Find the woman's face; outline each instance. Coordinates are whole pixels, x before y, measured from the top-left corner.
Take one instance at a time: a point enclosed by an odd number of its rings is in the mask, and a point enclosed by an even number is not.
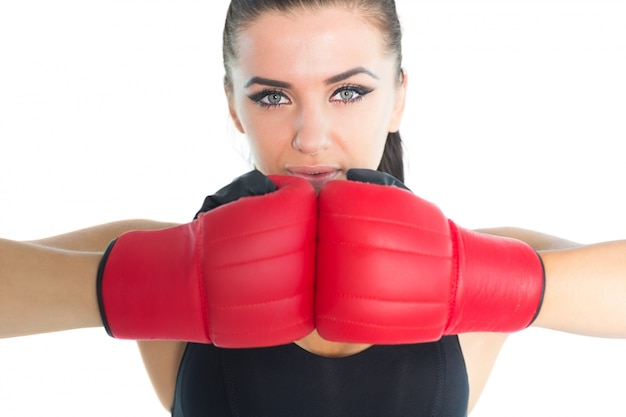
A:
[[[381,159],[387,134],[398,130],[404,104],[406,77],[399,81],[396,58],[385,49],[381,32],[355,12],[340,8],[327,8],[312,12],[300,12],[287,16],[267,12],[240,33],[237,44],[238,58],[231,66],[232,90],[227,92],[231,115],[238,129],[248,137],[255,166],[265,174],[297,175],[308,179],[317,190],[329,179],[344,179],[347,169],[356,167],[376,169]]]

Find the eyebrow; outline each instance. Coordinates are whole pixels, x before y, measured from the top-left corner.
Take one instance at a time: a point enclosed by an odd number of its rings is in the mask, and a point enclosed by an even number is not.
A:
[[[259,77],[255,76],[250,79],[245,85],[245,88],[247,88],[254,84],[264,85],[273,87],[282,88],[286,89],[291,87],[291,84],[286,82]]]
[[[375,79],[379,79],[376,75],[370,71],[362,67],[356,67],[326,79],[324,82],[326,85],[342,81],[358,74],[365,74]],[[279,88],[283,88],[287,89],[292,87],[292,84],[282,81],[254,76],[245,84],[245,88],[247,88],[254,84],[269,86]]]
[[[375,74],[368,70],[363,67],[355,67],[355,68],[348,70],[337,75],[331,77],[325,80],[325,84],[330,84],[345,80],[355,75],[360,74],[365,74],[375,79],[379,79]]]

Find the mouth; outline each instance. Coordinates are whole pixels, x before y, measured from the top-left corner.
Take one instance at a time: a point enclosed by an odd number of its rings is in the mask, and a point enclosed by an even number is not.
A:
[[[290,175],[296,176],[306,180],[314,187],[316,191],[319,191],[325,183],[337,178],[340,174],[341,170],[334,167],[326,166],[291,166],[286,169]]]

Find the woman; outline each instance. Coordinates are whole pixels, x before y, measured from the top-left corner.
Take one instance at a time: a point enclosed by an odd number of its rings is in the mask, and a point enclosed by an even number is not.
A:
[[[361,51],[356,48],[333,50],[330,43],[315,43],[305,55],[297,55],[303,42],[321,31],[325,23],[331,26],[327,33],[336,34],[342,26],[341,39],[353,39],[345,44],[354,45],[370,36],[368,45],[376,42],[384,25],[361,24],[356,27],[344,24],[350,16],[342,8],[323,9],[311,14],[295,14],[298,18],[294,20],[273,16],[277,21],[263,22],[262,17],[256,18],[235,44],[248,53],[240,52],[226,60],[228,77],[226,84],[232,116],[238,128],[250,136],[256,165],[267,174],[285,173],[274,164],[280,161],[286,148],[308,156],[316,155],[327,149],[336,150],[332,145],[340,145],[336,158],[347,157],[340,165],[374,167],[382,148],[381,133],[376,130],[384,128],[384,132],[397,130],[403,104],[406,75],[399,70],[398,50],[383,48]],[[320,97],[323,83],[314,83],[327,71],[335,65],[361,62],[367,57],[379,71],[362,70],[349,74],[337,70],[333,75],[342,74],[347,84],[336,84],[331,97],[333,105],[348,106],[354,105],[355,110],[341,111],[341,118],[333,120],[334,113],[324,114],[308,113],[301,120],[287,119],[289,123],[301,122],[296,131],[301,134],[285,146],[270,128],[278,124],[271,117],[283,117],[280,109],[305,103],[307,109],[319,109],[312,104]],[[144,343],[142,347],[148,368],[152,372],[157,392],[166,406],[171,405],[173,392],[172,385],[183,346],[179,343],[154,344]],[[505,336],[467,334],[460,337],[465,359],[470,365],[471,407],[480,391],[481,384]],[[164,225],[132,222],[106,226],[55,239],[39,242],[45,245],[90,251],[103,249],[101,245],[128,228],[150,228]],[[586,325],[580,317],[574,320],[570,311],[567,318],[559,318],[558,311],[567,311],[558,306],[552,321],[541,316],[537,323],[550,327],[584,333],[600,331],[600,335],[622,337],[623,321],[619,315],[613,322],[603,319],[604,329],[598,329],[598,321],[593,319]],[[324,356],[349,356],[364,350],[362,346],[328,344],[318,338],[312,338],[300,344],[305,349]],[[270,83],[275,90],[250,91],[246,94],[237,88],[250,83],[250,68],[281,75]],[[282,43],[277,46],[263,36],[269,27],[289,28],[289,23],[297,26],[290,33],[302,33],[303,38],[296,38],[298,48]],[[492,233],[512,233],[515,237],[528,240],[537,250],[574,245],[568,242],[539,235],[499,230]],[[29,333],[57,329],[52,325],[35,320],[29,322],[30,328],[21,324],[19,330]],[[97,324],[71,321],[87,317],[71,314],[62,320],[62,327],[78,327]],[[319,130],[326,127],[332,132],[335,127],[345,125],[351,128],[338,135],[339,141],[334,136],[321,134]],[[356,147],[348,141],[356,133],[359,140],[371,138],[370,147]],[[289,173],[307,177],[320,189],[323,181],[313,178],[314,173],[301,171]],[[352,83],[360,77],[365,77],[376,88],[362,86],[363,82]],[[257,88],[268,83],[264,76],[249,85]],[[368,107],[366,113],[360,113],[356,103],[381,107]],[[481,347],[476,353],[481,360],[472,359],[472,346]],[[367,96],[381,90],[384,94],[368,101]],[[345,123],[357,119],[373,123],[369,127],[362,123]],[[271,141],[264,141],[266,132],[272,132]],[[251,97],[259,108],[248,107]],[[380,118],[365,119],[364,114],[376,115]],[[470,364],[479,362],[483,365],[476,370]],[[599,252],[605,256],[609,251],[603,246]],[[291,81],[292,86],[284,87],[285,79]],[[90,308],[91,317],[97,317],[97,312]],[[619,282],[611,290],[619,293]],[[607,305],[607,312],[621,312],[610,310],[615,306]],[[93,307],[93,300],[86,300],[86,305]],[[88,274],[94,275],[93,268],[87,267]],[[243,77],[248,83],[235,83]],[[85,288],[77,294],[89,294]],[[401,172],[395,171],[395,175],[401,178]],[[310,123],[308,117],[314,118],[315,123]],[[254,43],[264,39],[260,46]],[[358,55],[359,51],[370,55]],[[352,65],[346,68],[362,68]],[[573,261],[565,261],[567,267]],[[284,56],[286,48],[290,53]]]

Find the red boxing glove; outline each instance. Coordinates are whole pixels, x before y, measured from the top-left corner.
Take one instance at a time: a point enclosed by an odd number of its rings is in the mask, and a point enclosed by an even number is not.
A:
[[[110,244],[100,265],[98,280],[98,295],[103,322],[110,335],[117,338],[141,340],[152,339],[189,341],[213,344],[224,347],[258,347],[290,343],[305,336],[313,330],[313,299],[316,227],[316,193],[307,181],[296,177],[269,177],[278,189],[263,195],[244,197],[201,214],[191,223],[160,230],[127,232]],[[241,187],[241,182],[264,180],[270,183],[258,170],[241,178],[236,188],[248,190],[248,186]]]
[[[354,181],[331,181],[324,186],[318,195],[318,251],[316,285],[316,326],[320,335],[327,340],[357,343],[389,344],[412,343],[434,341],[445,335],[476,331],[510,332],[523,329],[531,324],[540,309],[544,288],[544,273],[541,259],[531,247],[520,241],[477,233],[458,227],[444,216],[436,206],[419,198],[406,189],[385,185],[368,184]],[[389,181],[390,176],[365,170],[351,170],[348,177],[367,180],[378,177],[378,183],[402,185],[398,180]]]

